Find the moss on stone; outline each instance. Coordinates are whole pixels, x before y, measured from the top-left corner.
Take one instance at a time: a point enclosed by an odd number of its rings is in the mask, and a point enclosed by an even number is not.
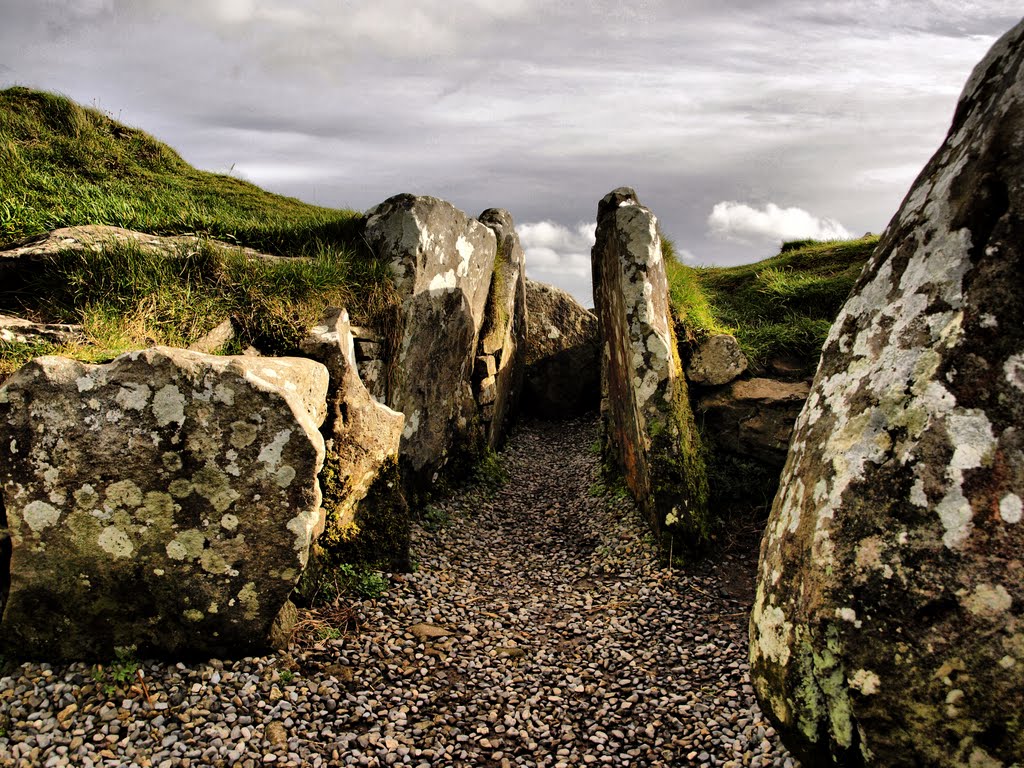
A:
[[[651,441],[649,456],[653,510],[657,530],[665,530],[683,549],[698,549],[707,542],[711,529],[709,510],[709,487],[706,460],[706,452],[691,409],[685,377],[682,372],[674,332],[670,327],[674,374],[671,404],[667,414],[667,423],[655,420],[648,422],[647,428]]]

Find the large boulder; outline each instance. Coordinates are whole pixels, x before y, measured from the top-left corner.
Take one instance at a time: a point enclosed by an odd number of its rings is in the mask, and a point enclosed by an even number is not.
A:
[[[3,609],[0,641],[9,653],[56,659],[111,657],[115,647],[135,645],[144,653],[239,656],[268,647],[268,636],[303,568],[320,515],[318,476],[325,449],[318,427],[325,417],[328,374],[323,365],[309,360],[209,356],[183,350],[157,347],[123,355],[107,365],[94,366],[59,357],[40,357],[17,371],[0,390],[0,477],[5,525],[10,535],[9,589]]]
[[[479,338],[474,386],[488,448],[494,449],[503,441],[509,421],[516,413],[523,385],[527,324],[525,273],[525,257],[510,213],[500,209],[487,209],[478,219],[495,233],[497,250],[483,325]]]
[[[698,545],[707,535],[707,479],[701,450],[678,353],[670,309],[664,259],[655,216],[640,204],[633,189],[621,188],[606,195],[599,204],[595,246],[592,251],[593,288],[603,349],[601,368],[606,453],[622,468],[626,481],[656,531],[670,533],[685,544]]]
[[[405,417],[374,399],[361,380],[357,367],[355,344],[348,312],[340,308],[332,308],[299,345],[303,352],[326,366],[331,379],[327,400],[327,418],[323,425],[327,455],[325,466],[325,512],[333,529],[342,531],[353,526],[355,505],[364,498],[386,462],[397,458]]]
[[[757,595],[751,621],[751,673],[760,701],[790,749],[808,765],[947,766],[1018,766],[1024,753],[1024,545],[1024,307],[1019,296],[1024,270],[1024,31],[1023,22],[998,41],[967,82],[946,141],[918,177],[832,327],[807,404],[801,414],[761,550]]]
[[[389,360],[387,404],[407,416],[399,451],[410,482],[427,485],[453,454],[478,452],[482,436],[472,384],[479,334],[483,324],[497,247],[494,231],[442,200],[405,194],[392,197],[368,212],[364,237],[371,248],[390,262],[396,288],[402,298],[396,335],[398,342]]]
[[[525,358],[526,363],[524,409],[540,417],[550,419],[566,418],[597,410],[600,403],[600,347],[596,316],[584,308],[568,293],[553,286],[527,279],[526,284],[526,302],[529,321]]]

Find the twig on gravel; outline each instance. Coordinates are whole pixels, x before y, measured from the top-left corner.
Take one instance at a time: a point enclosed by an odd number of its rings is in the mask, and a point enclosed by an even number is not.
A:
[[[630,603],[623,601],[617,601],[589,608],[586,612],[589,613],[593,613],[611,609],[624,607],[629,605]]]
[[[143,694],[148,705],[152,709],[154,708],[154,704],[146,683],[141,669],[137,669],[136,674],[139,686],[137,689]]]

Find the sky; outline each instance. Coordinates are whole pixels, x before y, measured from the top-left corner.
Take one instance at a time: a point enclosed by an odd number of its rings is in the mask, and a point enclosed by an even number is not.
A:
[[[22,85],[60,92],[160,138],[199,168],[237,175],[271,190],[322,205],[363,210],[404,191],[443,197],[473,216],[492,206],[511,211],[526,251],[528,276],[564,287],[590,306],[590,252],[598,200],[617,186],[632,186],[688,262],[707,265],[748,263],[773,255],[783,240],[842,238],[883,231],[917,174],[945,137],[962,84],[996,38],[1020,20],[1020,0],[560,0],[87,0],[0,0],[0,87]]]

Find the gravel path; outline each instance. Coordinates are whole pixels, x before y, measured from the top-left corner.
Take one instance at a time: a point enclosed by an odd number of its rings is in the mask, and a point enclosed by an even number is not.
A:
[[[502,459],[510,479],[495,492],[479,486],[434,507],[430,520],[446,524],[436,531],[415,530],[413,554],[420,564],[417,573],[392,576],[385,596],[355,604],[350,611],[310,615],[289,655],[189,664],[143,663],[151,704],[138,686],[114,680],[125,667],[23,665],[0,682],[0,766],[330,766],[334,765],[493,766],[794,766],[756,705],[746,672],[746,629],[754,564],[751,553],[729,556],[694,572],[658,568],[653,547],[632,504],[613,493],[598,494],[598,460],[589,449],[598,437],[593,421],[528,425],[514,435]]]

